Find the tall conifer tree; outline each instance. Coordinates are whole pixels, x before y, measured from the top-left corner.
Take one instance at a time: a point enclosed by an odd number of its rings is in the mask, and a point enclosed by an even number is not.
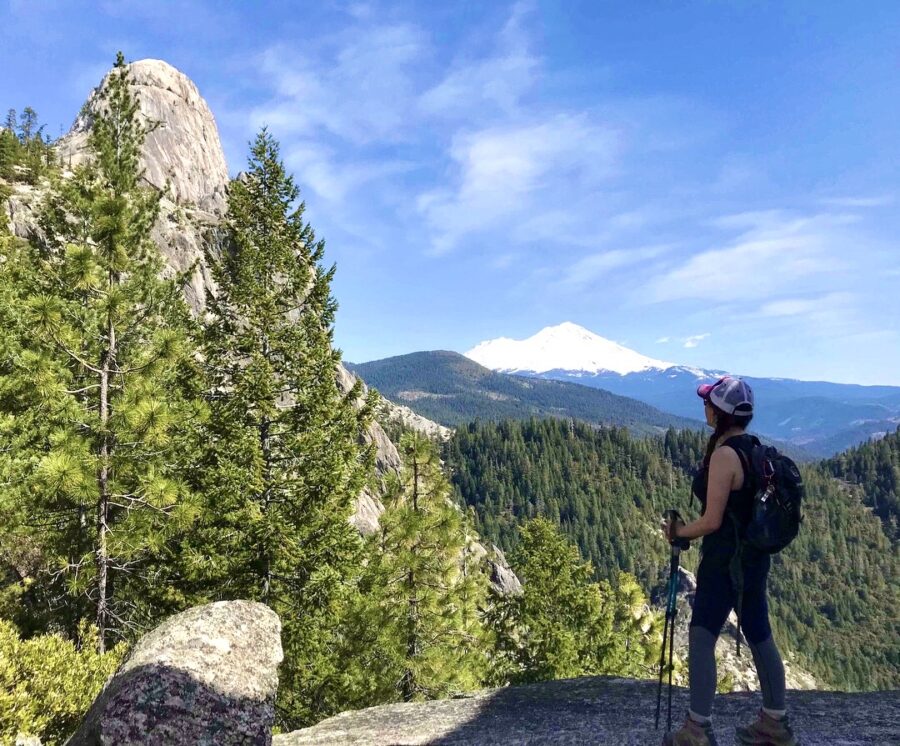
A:
[[[380,519],[380,531],[369,539],[369,557],[363,580],[356,627],[350,632],[352,667],[359,676],[348,678],[347,690],[354,690],[354,706],[361,707],[400,700],[435,699],[482,686],[487,667],[486,633],[481,616],[487,598],[487,581],[474,550],[469,518],[451,503],[450,486],[442,472],[436,447],[421,434],[413,431],[401,437],[402,474],[390,480],[384,498],[385,510]]]
[[[0,372],[0,403],[4,433],[15,445],[3,454],[3,470],[12,487],[5,493],[4,508],[18,530],[45,560],[45,570],[32,590],[73,630],[83,616],[96,621],[101,652],[116,635],[125,634],[141,613],[141,592],[149,582],[147,557],[162,546],[172,529],[191,518],[191,496],[183,477],[193,441],[192,426],[202,413],[189,335],[190,319],[178,282],[159,278],[163,263],[149,232],[158,214],[159,193],[142,186],[139,158],[148,127],[140,118],[138,102],[129,87],[127,68],[121,53],[101,95],[89,140],[91,159],[69,178],[53,182],[42,217],[43,239],[28,247],[7,240],[2,272],[1,326],[6,328]]]
[[[437,698],[481,687],[486,673],[487,657],[486,633],[480,616],[486,603],[487,582],[473,550],[473,536],[466,515],[451,503],[451,489],[442,472],[436,449],[422,434],[414,432],[401,437],[402,474],[391,482],[384,498],[385,511],[380,518],[380,532],[370,538],[370,555],[362,585],[364,610],[355,637],[361,649],[355,654],[368,675],[368,698],[355,703],[360,707],[388,701]]]
[[[360,382],[344,393],[336,382],[341,353],[331,345],[336,304],[329,290],[335,268],[323,269],[324,244],[303,217],[305,208],[292,177],[285,172],[275,140],[264,130],[253,142],[247,172],[230,186],[225,241],[208,249],[207,260],[217,289],[207,296],[207,322],[203,351],[211,396],[206,458],[198,481],[207,502],[207,519],[194,539],[192,572],[201,593],[216,598],[252,598],[268,604],[282,617],[285,658],[279,686],[278,717],[283,726],[295,727],[312,722],[331,711],[327,693],[341,665],[334,652],[337,625],[360,562],[361,541],[349,521],[355,499],[371,473],[372,455],[361,439],[372,415],[376,394],[363,400]]]
[[[496,634],[492,677],[495,684],[522,683],[597,674],[637,675],[650,673],[659,635],[653,616],[644,612],[645,599],[633,577],[621,574],[618,589],[614,591],[607,582],[592,582],[593,569],[550,521],[537,517],[522,526],[520,543],[511,555],[511,564],[521,579],[524,590],[521,595],[495,598],[488,618]]]

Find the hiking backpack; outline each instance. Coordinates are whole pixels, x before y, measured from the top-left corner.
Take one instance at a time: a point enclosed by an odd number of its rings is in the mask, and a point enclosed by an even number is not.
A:
[[[753,437],[753,445],[748,454],[741,449],[736,449],[744,467],[746,476],[753,480],[755,488],[750,523],[745,527],[742,538],[744,542],[761,552],[771,554],[780,552],[797,536],[802,519],[801,504],[804,494],[804,487],[802,477],[794,461],[782,454],[774,447],[761,444],[757,438]]]

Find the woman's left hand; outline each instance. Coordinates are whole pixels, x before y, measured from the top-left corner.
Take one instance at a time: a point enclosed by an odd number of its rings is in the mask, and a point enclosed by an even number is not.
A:
[[[677,538],[677,531],[678,527],[682,527],[686,524],[681,520],[677,518],[674,522],[669,518],[664,518],[661,523],[661,527],[665,538],[671,545]]]

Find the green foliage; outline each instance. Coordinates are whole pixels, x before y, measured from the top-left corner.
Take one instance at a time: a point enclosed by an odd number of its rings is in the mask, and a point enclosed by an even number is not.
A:
[[[391,409],[389,404],[384,398],[379,398],[378,402],[375,409],[375,420],[381,426],[392,443],[398,444],[405,434],[417,432],[404,422],[401,417],[395,415]]]
[[[277,707],[279,725],[293,729],[314,722],[337,707],[326,687],[343,665],[336,654],[338,627],[359,569],[362,542],[348,521],[355,499],[372,474],[373,450],[361,444],[377,395],[362,398],[361,383],[342,393],[335,378],[341,354],[331,346],[336,305],[329,288],[335,268],[323,269],[324,244],[303,219],[304,208],[293,180],[284,170],[275,140],[264,131],[256,138],[245,175],[231,184],[224,243],[210,246],[206,258],[218,291],[208,296],[202,351],[211,413],[204,431],[205,447],[194,482],[203,497],[202,515],[195,529],[174,547],[170,570],[176,592],[170,602],[179,605],[213,599],[248,598],[266,602],[282,617],[284,654]]]
[[[661,639],[658,618],[645,610],[646,598],[633,578],[623,573],[615,590],[606,581],[592,582],[593,568],[581,558],[578,548],[568,542],[551,521],[536,517],[521,526],[521,539],[509,561],[523,582],[523,594],[495,598],[488,616],[496,635],[492,677],[494,684],[525,683],[562,678],[603,674],[646,677],[651,674]]]
[[[4,127],[0,129],[0,179],[35,184],[41,176],[54,171],[56,163],[50,140],[43,135],[44,126],[39,126],[37,113],[30,107],[26,107],[18,119],[15,110],[9,109]]]
[[[385,510],[380,519],[380,531],[368,539],[368,560],[360,585],[361,592],[348,639],[352,644],[346,655],[355,676],[347,680],[355,708],[401,700],[439,698],[479,688],[485,678],[487,663],[486,636],[481,617],[487,594],[487,579],[474,551],[472,531],[466,516],[450,501],[450,487],[442,473],[435,447],[420,433],[405,434],[399,445],[404,460],[402,476],[392,479],[384,498]]]
[[[730,672],[725,672],[717,681],[716,691],[721,694],[727,694],[734,691],[734,675]]]
[[[896,542],[900,537],[900,427],[896,432],[888,434],[883,438],[862,444],[822,463],[827,472],[840,479],[861,486],[864,501],[882,521],[886,535]]]
[[[12,193],[12,190],[7,186],[1,183],[0,184],[0,242],[9,234],[9,229],[7,213],[5,207],[6,202]],[[2,132],[0,132],[0,139],[2,139]]]
[[[687,520],[694,511],[684,507],[690,487],[684,472],[700,459],[705,439],[698,433],[669,431],[664,437],[635,440],[620,430],[595,430],[585,425],[556,421],[473,424],[458,430],[446,447],[446,458],[458,497],[476,508],[479,532],[508,551],[519,544],[522,524],[532,517],[545,516],[567,536],[592,563],[596,576],[616,584],[619,570],[634,571],[645,591],[652,592],[665,582],[667,547],[658,535],[658,517],[666,507],[678,507]],[[898,544],[890,539],[868,507],[874,504],[865,485],[886,483],[870,477],[858,488],[831,478],[834,461],[821,466],[801,466],[807,490],[801,534],[784,553],[774,556],[769,588],[771,619],[777,638],[823,685],[858,690],[900,687],[900,630],[895,621],[900,603]],[[851,464],[868,453],[883,453],[875,463],[886,464],[893,439],[885,445],[838,457],[837,463]],[[682,566],[695,567],[697,551],[682,554]],[[875,466],[871,473],[886,474],[884,466]]]
[[[61,745],[77,727],[108,678],[116,669],[125,651],[121,645],[104,654],[97,654],[97,628],[83,627],[81,634],[82,644],[80,649],[58,634],[46,634],[22,641],[13,623],[0,618],[0,743],[13,743],[18,735],[39,736],[45,746]]]
[[[145,605],[154,575],[153,560],[176,528],[188,524],[193,517],[192,496],[183,477],[195,454],[196,424],[204,415],[190,336],[192,323],[178,281],[160,279],[163,262],[149,234],[158,212],[159,194],[140,186],[139,153],[148,129],[138,118],[138,103],[129,90],[126,67],[120,54],[89,139],[94,160],[76,169],[71,178],[53,180],[41,217],[42,242],[4,241],[0,268],[0,431],[9,447],[0,454],[0,476],[8,486],[0,502],[6,543],[25,540],[35,546],[43,559],[26,593],[20,622],[27,630],[59,625],[75,637],[83,618],[97,619],[101,647],[154,614]]]

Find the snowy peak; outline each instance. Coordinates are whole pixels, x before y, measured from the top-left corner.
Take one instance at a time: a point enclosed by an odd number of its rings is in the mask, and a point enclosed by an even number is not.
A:
[[[525,341],[502,338],[483,342],[466,352],[465,356],[490,369],[506,372],[520,372],[543,373],[554,370],[576,371],[591,374],[607,371],[622,375],[649,370],[663,370],[671,367],[675,364],[647,357],[600,336],[574,323],[566,322],[556,326],[546,327]]]

